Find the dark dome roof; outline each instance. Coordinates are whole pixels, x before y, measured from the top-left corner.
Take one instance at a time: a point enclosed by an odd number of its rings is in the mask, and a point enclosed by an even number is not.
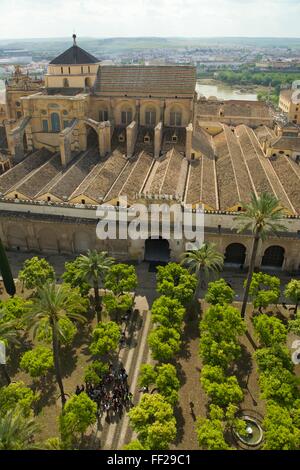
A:
[[[58,56],[49,63],[57,66],[58,65],[93,64],[100,62],[97,58],[87,52],[75,44],[74,45]]]

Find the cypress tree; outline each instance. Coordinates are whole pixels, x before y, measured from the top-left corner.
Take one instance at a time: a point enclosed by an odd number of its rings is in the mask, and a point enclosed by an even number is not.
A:
[[[7,256],[3,245],[1,239],[0,240],[0,272],[2,276],[5,288],[8,294],[13,297],[15,295],[16,291],[14,280],[11,271]]]

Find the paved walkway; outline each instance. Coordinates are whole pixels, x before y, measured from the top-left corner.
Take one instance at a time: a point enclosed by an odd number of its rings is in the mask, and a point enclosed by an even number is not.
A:
[[[151,361],[147,340],[151,327],[151,318],[150,309],[153,301],[157,295],[155,291],[156,277],[154,273],[148,273],[148,267],[144,264],[137,267],[137,271],[139,282],[139,286],[136,297],[135,302],[136,313],[128,327],[128,343],[125,348],[121,350],[119,358],[128,373],[128,381],[130,390],[133,395],[133,402],[135,405],[139,402],[141,395],[139,391],[138,380],[140,368],[143,363],[148,363]],[[117,418],[108,419],[105,412],[98,425],[97,438],[99,438],[101,449],[111,450],[122,449],[124,445],[129,443],[135,437],[129,425],[129,418],[126,412],[123,414],[121,419]]]
[[[229,282],[236,293],[236,300],[238,301],[242,300],[243,290],[244,292],[243,284],[246,278],[247,273],[236,270],[231,270],[227,269],[219,275]],[[148,272],[148,263],[142,263],[136,266],[136,267],[140,282],[139,291],[142,295],[147,295],[147,291],[155,289],[155,273]],[[10,262],[14,277],[18,277],[18,273],[26,259],[37,255],[33,253],[24,253],[8,251],[7,254]],[[64,265],[66,261],[74,260],[75,256],[67,255],[62,255],[51,254],[47,255],[43,255],[54,268],[58,279],[64,271]],[[275,275],[281,279],[282,288],[292,277],[287,273],[279,271],[266,271],[269,273]],[[201,297],[205,295],[205,291],[200,291]]]

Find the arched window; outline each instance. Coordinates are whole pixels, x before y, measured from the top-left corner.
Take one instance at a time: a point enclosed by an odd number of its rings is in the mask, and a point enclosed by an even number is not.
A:
[[[63,86],[66,88],[69,87],[69,82],[67,78],[64,78],[63,82]]]
[[[58,113],[52,113],[51,116],[51,124],[52,132],[60,132],[60,118]]]
[[[99,112],[99,122],[108,121],[108,113],[107,109],[101,109]]]
[[[179,107],[175,107],[171,109],[170,114],[170,125],[173,126],[181,126],[182,124],[182,112],[180,108]]]
[[[127,125],[131,123],[132,121],[132,109],[130,108],[124,108],[121,112],[121,122],[123,125]]]
[[[151,107],[150,107],[146,109],[145,114],[145,124],[148,126],[155,126],[156,124],[156,112],[155,108]]]

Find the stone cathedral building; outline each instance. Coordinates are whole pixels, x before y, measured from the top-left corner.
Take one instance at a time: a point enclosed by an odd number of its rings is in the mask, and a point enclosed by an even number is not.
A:
[[[277,125],[267,104],[260,102],[236,101],[220,101],[215,98],[206,99],[196,94],[196,70],[194,66],[106,65],[78,46],[74,34],[72,46],[50,62],[43,81],[33,80],[18,69],[6,84],[5,118],[0,130],[0,237],[9,249],[47,253],[79,253],[91,248],[107,250],[118,259],[141,261],[177,259],[185,248],[185,240],[175,240],[172,236],[167,240],[99,240],[96,236],[96,209],[99,204],[106,203],[122,208],[122,197],[127,196],[128,207],[135,202],[191,205],[203,204],[205,209],[205,239],[214,242],[225,256],[226,265],[247,267],[252,243],[251,234],[237,234],[234,219],[243,201],[248,201],[252,193],[270,192],[279,198],[286,211],[286,232],[261,244],[256,262],[258,267],[275,268],[298,272],[300,267],[300,130],[295,124]]]

